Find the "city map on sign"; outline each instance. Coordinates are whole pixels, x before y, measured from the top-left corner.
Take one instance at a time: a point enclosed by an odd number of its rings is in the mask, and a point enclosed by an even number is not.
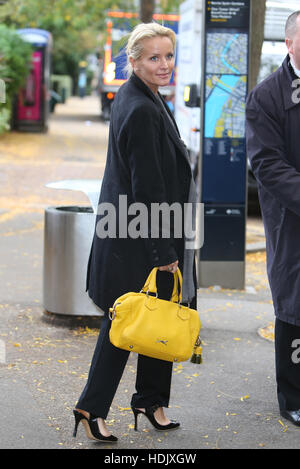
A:
[[[246,34],[222,33],[209,33],[207,36],[207,55],[206,78],[206,98],[205,137],[210,138],[222,138],[226,137],[235,138],[243,138],[245,135],[245,102],[247,91],[247,62],[248,38]]]

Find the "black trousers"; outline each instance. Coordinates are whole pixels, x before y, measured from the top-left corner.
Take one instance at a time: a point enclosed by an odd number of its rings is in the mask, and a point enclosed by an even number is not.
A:
[[[106,418],[124,370],[130,352],[117,348],[110,343],[109,336],[109,330],[112,323],[106,313],[101,322],[101,328],[92,361],[90,369],[87,383],[80,397],[76,407],[86,411],[104,419]],[[172,372],[172,362],[155,359],[140,355],[138,357],[136,381],[136,390],[131,399],[131,406],[139,408],[143,408],[158,404],[162,407],[168,407],[170,395],[170,391]],[[160,298],[169,299],[171,295],[173,287],[173,275],[166,272],[157,272],[157,283],[158,293]]]
[[[276,319],[275,326],[275,353],[276,369],[277,391],[278,401],[280,410],[300,410],[300,327],[289,324],[278,319]]]

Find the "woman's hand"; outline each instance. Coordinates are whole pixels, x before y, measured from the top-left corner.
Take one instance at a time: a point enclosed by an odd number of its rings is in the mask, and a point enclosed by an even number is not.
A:
[[[174,274],[175,273],[176,273],[178,266],[178,260],[171,264],[164,266],[159,267],[158,270],[163,271],[167,271]]]

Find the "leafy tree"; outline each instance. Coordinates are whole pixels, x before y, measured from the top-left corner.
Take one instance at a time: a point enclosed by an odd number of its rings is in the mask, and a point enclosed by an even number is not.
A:
[[[99,41],[104,43],[105,37],[104,33],[106,28],[106,9],[116,9],[129,10],[133,8],[134,0],[127,1],[123,0],[112,4],[110,0],[49,0],[45,1],[35,0],[11,0],[4,5],[0,7],[0,22],[20,28],[28,27],[44,29],[52,33],[53,39],[52,66],[52,72],[56,74],[66,74],[72,76],[76,83],[78,72],[78,65],[81,60],[85,59],[86,55],[94,51],[99,45]]]
[[[107,9],[115,9],[127,11],[135,11],[138,3],[134,0],[49,0],[45,1],[35,0],[10,0],[0,6],[0,23],[20,28],[25,27],[34,27],[48,30],[53,34],[53,45],[52,73],[67,74],[73,77],[76,83],[78,74],[78,65],[81,60],[85,59],[86,55],[105,43],[106,13]],[[253,28],[251,54],[251,88],[255,84],[260,64],[260,59],[264,28],[265,6],[266,0],[252,0],[253,10]],[[140,19],[144,21],[151,21],[154,9],[167,13],[177,13],[183,0],[161,0],[157,2],[153,0],[138,0]]]
[[[9,97],[13,96],[19,89],[22,84],[24,84],[31,62],[32,49],[30,45],[22,40],[20,36],[12,29],[7,27],[4,25],[0,25],[0,77],[6,82],[6,92]]]
[[[53,39],[52,66],[52,72],[56,74],[67,74],[73,77],[74,81],[77,81],[79,62],[98,47],[104,45],[106,26],[106,10],[113,9],[127,11],[136,11],[136,0],[49,0],[45,1],[35,0],[10,0],[0,7],[0,22],[19,28],[29,27],[44,29],[51,32]],[[177,11],[180,0],[161,0],[161,11]],[[153,18],[148,6],[154,9],[155,0],[139,0],[143,3],[147,3],[148,18]]]

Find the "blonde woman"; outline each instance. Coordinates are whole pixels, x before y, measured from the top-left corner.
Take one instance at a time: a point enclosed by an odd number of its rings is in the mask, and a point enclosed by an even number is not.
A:
[[[112,108],[107,159],[99,203],[110,203],[115,207],[117,224],[122,215],[119,203],[120,195],[126,196],[128,206],[137,201],[150,209],[152,203],[178,203],[182,205],[188,201],[192,175],[184,144],[181,140],[175,121],[159,92],[159,88],[169,84],[175,61],[176,36],[172,30],[154,23],[138,25],[130,35],[127,50],[129,80],[119,89]],[[105,313],[101,323],[101,330],[94,354],[87,383],[74,411],[75,421],[74,437],[81,420],[85,427],[88,437],[105,442],[116,442],[117,438],[108,432],[105,421],[128,358],[129,352],[114,347],[109,340],[110,321],[108,315],[109,309],[120,295],[130,291],[139,291],[153,267],[159,267],[157,280],[159,296],[165,299],[170,299],[173,285],[173,275],[179,265],[189,291],[191,307],[196,308],[196,294],[195,271],[193,261],[189,268],[184,268],[184,240],[171,234],[167,239],[159,229],[159,237],[151,237],[151,226],[149,226],[149,236],[135,237],[120,235],[118,224],[115,236],[102,237],[97,229],[102,216],[98,214],[87,274],[87,289],[90,297]],[[163,411],[169,403],[172,369],[172,363],[139,355],[137,364],[136,391],[130,399],[137,431],[137,416],[143,413],[157,430],[171,430],[179,427],[179,423],[170,420]]]

